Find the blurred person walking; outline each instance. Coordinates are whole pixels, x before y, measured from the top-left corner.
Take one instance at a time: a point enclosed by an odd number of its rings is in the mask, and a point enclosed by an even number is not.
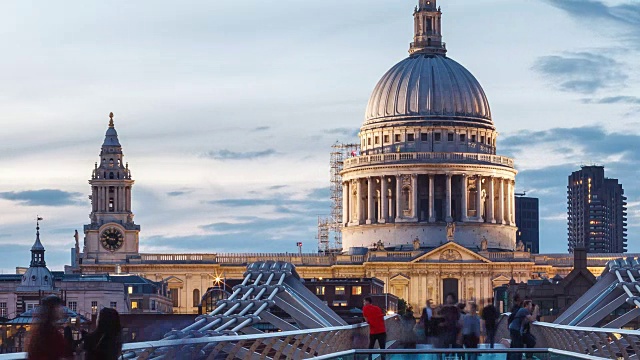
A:
[[[85,360],[117,360],[120,355],[122,350],[121,327],[119,315],[115,309],[109,308],[102,308],[99,313],[97,323],[97,327],[95,331],[86,335],[84,339]]]
[[[36,319],[36,323],[31,333],[29,341],[27,358],[30,360],[56,360],[69,358],[71,355],[66,345],[65,338],[57,327],[57,322],[64,318],[63,302],[58,296],[51,295],[42,299],[40,305],[37,309]]]
[[[499,314],[497,309],[494,305],[494,299],[492,298],[489,304],[483,308],[482,313],[482,318],[484,321],[484,325],[487,339],[485,340],[490,344],[490,348],[494,348],[496,330],[497,326],[497,321],[499,318]]]

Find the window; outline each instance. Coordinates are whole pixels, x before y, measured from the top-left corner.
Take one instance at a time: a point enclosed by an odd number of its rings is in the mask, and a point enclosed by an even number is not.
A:
[[[480,143],[484,143],[484,136],[480,136]]]
[[[361,295],[362,293],[362,287],[360,286],[352,286],[351,293],[353,295]]]
[[[441,141],[441,134],[439,133],[434,133],[434,141],[438,142]]]
[[[156,310],[156,300],[151,300],[151,310],[154,311]]]
[[[421,136],[421,141],[428,141],[428,134],[426,133],[422,133]]]
[[[400,142],[401,140],[401,135],[399,134],[395,134],[395,142]]]
[[[173,307],[178,307],[179,305],[179,301],[178,297],[179,293],[179,289],[170,289],[169,292],[169,296],[172,300]]]
[[[26,309],[27,311],[36,309],[37,308],[37,304],[35,303],[27,303],[26,305]]]
[[[460,142],[465,142],[465,134],[460,134]]]
[[[116,309],[117,307],[117,302],[110,302],[110,308]]]
[[[335,289],[335,294],[338,295],[344,295],[346,293],[345,288],[345,286],[336,286]]]
[[[367,145],[371,145],[371,138],[368,138],[367,141]]]
[[[383,138],[384,143],[389,143],[389,135],[384,135]]]
[[[407,134],[407,141],[414,141],[414,134]]]
[[[131,308],[132,310],[139,309],[139,301],[137,300],[132,300],[131,303]]]
[[[6,318],[8,314],[7,305],[7,303],[5,302],[0,302],[0,317],[4,317]]]
[[[474,134],[475,135],[471,135],[471,142],[476,142],[476,135]]]
[[[201,299],[200,297],[200,293],[199,289],[194,289],[193,292],[193,307],[198,307],[200,304]]]
[[[316,286],[316,295],[324,295],[325,293],[325,287],[323,286]]]
[[[452,141],[454,141],[454,134],[452,133],[448,133],[448,137],[447,140],[451,142]]]
[[[69,301],[68,304],[68,308],[74,312],[77,312],[77,301]]]
[[[128,286],[128,294],[133,294],[133,286]]]
[[[379,144],[379,136],[375,136],[374,139],[374,144],[377,145]]]
[[[338,301],[333,301],[332,305],[335,306],[342,307],[346,307],[347,305],[347,301],[343,300],[336,300]]]
[[[92,314],[96,314],[97,312],[98,306],[98,302],[96,301],[92,301],[91,304],[91,310]]]

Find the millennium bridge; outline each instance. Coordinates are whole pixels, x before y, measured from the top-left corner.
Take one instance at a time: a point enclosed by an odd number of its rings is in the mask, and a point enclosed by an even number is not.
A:
[[[170,331],[162,340],[124,344],[122,359],[275,359],[441,359],[483,358],[510,359],[521,358],[523,353],[538,359],[637,359],[640,352],[640,331],[620,329],[640,315],[640,258],[628,258],[610,261],[595,285],[558,317],[554,323],[534,322],[532,332],[537,339],[537,349],[489,349],[481,347],[477,349],[403,349],[407,327],[398,315],[387,316],[385,320],[387,328],[387,350],[366,350],[368,342],[368,324],[348,325],[333,311],[304,286],[291,263],[270,261],[253,263],[248,266],[242,283],[234,287],[231,295],[217,302],[216,307],[211,313],[197,317],[194,323],[181,330]],[[26,359],[26,353],[0,354],[0,360]],[[266,322],[277,328],[278,332],[263,332],[253,325]],[[501,321],[496,340],[509,337],[505,321]],[[617,309],[624,304],[630,304],[632,309],[612,319],[610,314],[618,314]],[[269,310],[276,307],[284,311],[287,316],[278,316]]]

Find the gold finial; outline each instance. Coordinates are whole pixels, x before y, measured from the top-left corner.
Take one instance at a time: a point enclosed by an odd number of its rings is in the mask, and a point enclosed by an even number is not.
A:
[[[110,117],[109,126],[111,128],[115,127],[114,126],[113,118],[114,116],[113,112],[110,112],[109,117]]]

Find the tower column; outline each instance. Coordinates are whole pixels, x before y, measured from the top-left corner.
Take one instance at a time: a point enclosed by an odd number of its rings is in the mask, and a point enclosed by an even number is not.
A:
[[[429,197],[428,201],[429,205],[428,210],[428,217],[429,215],[428,221],[432,223],[435,222],[434,203],[435,199],[434,198],[434,181],[435,177],[434,174],[429,174]]]
[[[419,221],[418,206],[418,175],[416,174],[412,174],[411,176],[412,198],[411,209],[412,207],[412,218],[416,220],[414,221]]]
[[[356,199],[357,203],[356,204],[357,208],[358,220],[358,224],[363,224],[364,222],[363,199],[362,179],[358,178],[360,179],[357,179],[357,195]]]
[[[113,208],[114,212],[118,212],[119,210],[119,203],[120,199],[119,186],[115,186],[114,189],[114,195]]]
[[[504,183],[505,179],[501,178],[499,180],[500,185],[499,186],[499,214],[498,223],[503,224],[505,224],[505,204]]]
[[[349,220],[349,183],[347,182],[343,182],[342,185],[342,225],[345,226],[348,224]]]
[[[446,201],[445,216],[445,220],[446,222],[450,222],[453,220],[451,215],[451,211],[452,205],[451,203],[452,199],[452,191],[451,186],[452,176],[449,172],[446,175]]]
[[[368,210],[367,208],[368,213],[368,217],[366,221],[366,224],[373,224],[375,221],[375,195],[374,197],[375,184],[374,177],[368,177],[367,182],[368,180],[368,184],[367,188],[368,192],[367,200]]]
[[[107,212],[108,210],[108,187],[104,186],[102,188],[102,194],[103,202],[102,211]]]
[[[461,210],[462,214],[461,219],[462,222],[467,222],[468,220],[468,177],[465,173],[462,176],[462,183],[461,190],[462,194],[461,205]]]
[[[479,222],[483,222],[482,215],[482,179],[481,175],[477,175],[476,178],[476,208],[477,210],[476,215],[476,220]]]
[[[515,226],[515,182],[512,180],[508,180],[509,182],[509,187],[510,193],[509,191],[510,212],[509,219],[510,225]]]
[[[495,201],[494,200],[495,196],[494,187],[494,176],[493,178],[492,176],[488,178],[489,180],[488,200],[487,217],[487,221],[491,223],[496,223],[494,212]]]
[[[386,223],[388,215],[388,209],[387,186],[387,176],[381,176],[380,179],[381,186],[380,197],[380,208],[381,206],[378,222],[381,223]]]
[[[401,178],[400,174],[395,176],[396,182],[395,205],[396,211],[396,222],[400,221],[401,215],[401,203],[400,199],[401,195]]]

